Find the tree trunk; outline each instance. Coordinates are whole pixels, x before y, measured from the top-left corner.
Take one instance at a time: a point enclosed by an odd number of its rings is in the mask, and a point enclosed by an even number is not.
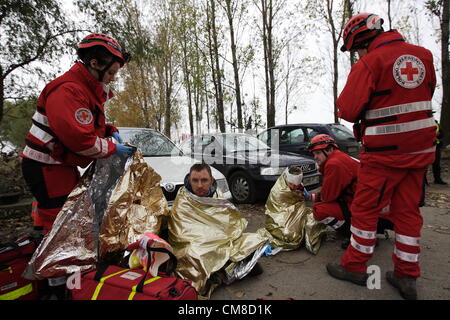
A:
[[[353,16],[354,12],[353,8],[353,4],[351,0],[345,0],[344,6],[345,10],[344,15],[346,17],[347,21]],[[351,66],[356,63],[357,59],[356,58],[356,53],[352,51],[350,53],[350,62]]]
[[[188,102],[187,100],[188,108],[188,112],[189,126],[191,135],[195,134],[194,133],[194,129],[192,103],[192,94],[191,89],[190,76],[188,62],[188,56],[187,52],[186,41],[183,45],[183,63],[184,83],[187,93]],[[187,41],[185,34],[184,36],[184,40]]]
[[[210,14],[210,26],[209,31],[211,36],[210,43],[210,51],[212,66],[212,72],[216,93],[216,111],[218,123],[221,132],[225,132],[224,110],[223,93],[222,82],[222,78],[219,61],[218,44],[216,24],[215,8],[215,4],[214,0],[210,0],[211,7]]]
[[[393,29],[392,28],[392,24],[391,9],[391,0],[387,0],[388,10],[388,14],[389,30]]]
[[[450,74],[449,45],[449,0],[443,0],[442,8],[441,29],[442,34],[441,39],[441,49],[442,71],[442,85],[443,89],[442,94],[442,102],[441,109],[440,124],[445,135],[443,139],[444,141],[444,146],[450,144]]]
[[[275,66],[273,54],[273,37],[272,33],[273,25],[273,9],[272,0],[261,0],[261,8],[263,28],[264,63],[265,73],[266,94],[267,114],[267,128],[275,126],[275,77],[274,70]]]
[[[0,67],[0,88],[0,125],[3,119],[4,109],[4,84],[3,69],[0,64]]]
[[[334,112],[334,122],[339,124],[338,112],[338,108],[336,102],[338,95],[338,51],[337,53],[338,48],[338,44],[339,38],[336,38],[336,28],[334,23],[333,12],[333,1],[327,0],[327,17],[330,28],[333,44],[333,90]],[[342,27],[343,24],[345,13],[342,17]],[[338,33],[340,34],[342,30]]]
[[[165,83],[165,107],[164,128],[164,134],[169,138],[171,138],[171,99],[172,83],[171,70],[170,61],[166,67],[165,74],[166,74]]]
[[[242,107],[241,94],[239,76],[239,70],[237,58],[236,47],[236,43],[234,31],[234,26],[232,12],[231,4],[231,0],[226,0],[226,11],[230,29],[231,53],[232,51],[232,62],[234,74],[235,89],[236,99],[237,110],[238,126],[239,131],[242,131],[243,127],[242,114]]]

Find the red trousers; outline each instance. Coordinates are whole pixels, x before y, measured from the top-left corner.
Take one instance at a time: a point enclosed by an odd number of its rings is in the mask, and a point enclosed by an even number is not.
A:
[[[419,203],[421,199],[425,168],[417,169],[382,168],[369,166],[365,164],[360,169],[355,196],[351,208],[352,215],[351,224],[351,243],[342,257],[341,264],[345,269],[352,272],[365,273],[367,269],[366,262],[372,257],[376,241],[376,234],[378,219],[384,208],[390,208],[387,218],[393,222],[396,236],[394,250],[392,257],[394,264],[394,275],[401,278],[407,276],[420,277],[419,256],[420,250],[419,241],[423,220],[419,208]]]
[[[313,215],[316,220],[329,226],[336,230],[339,230],[345,224],[345,220],[343,211],[340,204],[336,201],[331,202],[318,202],[314,203],[313,210]]]
[[[73,166],[51,165],[43,164],[30,159],[24,158],[22,161],[22,170],[24,178],[33,195],[37,201],[37,210],[34,210],[33,218],[35,227],[42,227],[44,236],[50,231],[57,216],[68,196],[78,182],[79,178],[79,174],[77,168]]]

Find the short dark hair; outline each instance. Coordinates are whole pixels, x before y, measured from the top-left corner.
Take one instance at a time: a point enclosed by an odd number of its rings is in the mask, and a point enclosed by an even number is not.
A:
[[[189,173],[190,175],[192,171],[194,171],[198,172],[203,170],[207,170],[207,171],[212,179],[212,172],[210,166],[206,163],[202,162],[204,163],[197,163],[193,165],[190,169]]]
[[[96,59],[100,66],[105,66],[109,64],[114,60],[120,63],[120,59],[119,59],[108,51],[106,48],[100,45],[99,45],[91,47],[78,49],[77,51],[78,57],[82,60],[85,65],[89,65],[89,63],[92,59]]]
[[[325,148],[325,151],[330,151],[338,149],[338,147],[337,149],[334,145],[330,144]]]

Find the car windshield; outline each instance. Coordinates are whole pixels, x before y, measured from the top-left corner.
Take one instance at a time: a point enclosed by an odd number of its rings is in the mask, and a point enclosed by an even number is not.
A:
[[[353,134],[348,128],[341,124],[337,125],[331,125],[331,130],[333,134],[337,140],[345,140],[354,139],[354,135]]]
[[[126,129],[120,129],[120,134],[122,138],[123,142],[128,142],[136,146],[141,149],[143,157],[144,156],[150,157],[155,156],[169,156],[175,154],[179,155],[180,150],[176,147],[174,143],[157,131],[152,130]]]
[[[266,144],[260,140],[255,137],[248,135],[240,134],[242,135],[225,135],[221,137],[224,139],[223,143],[225,147],[226,152],[229,153],[241,151],[247,151],[266,150],[271,148]]]

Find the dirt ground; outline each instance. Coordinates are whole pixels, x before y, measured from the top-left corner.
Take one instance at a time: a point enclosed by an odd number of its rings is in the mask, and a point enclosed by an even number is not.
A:
[[[401,299],[397,291],[388,284],[384,277],[385,272],[392,269],[391,256],[395,237],[392,232],[389,239],[380,238],[379,245],[368,265],[377,265],[381,271],[381,288],[371,290],[332,278],[326,273],[325,265],[330,262],[338,263],[343,252],[340,246],[341,240],[330,228],[317,255],[310,254],[303,248],[293,251],[280,253],[274,256],[260,258],[260,262],[264,270],[263,274],[255,277],[241,280],[230,285],[217,288],[212,295],[211,300],[238,300],[271,299],[320,300],[324,299],[357,300],[382,300]],[[419,299],[450,299],[450,186],[434,185],[430,168],[428,174],[429,185],[426,189],[426,205],[421,209],[424,219],[421,242],[421,253],[420,257],[422,274],[417,283]],[[0,243],[5,243],[31,231],[32,223],[28,207],[23,205],[10,209],[0,208]],[[264,203],[249,205],[237,205],[249,223],[246,232],[252,232],[264,226]],[[442,178],[450,183],[450,157],[442,158]],[[29,204],[30,199],[23,199],[24,203]]]

